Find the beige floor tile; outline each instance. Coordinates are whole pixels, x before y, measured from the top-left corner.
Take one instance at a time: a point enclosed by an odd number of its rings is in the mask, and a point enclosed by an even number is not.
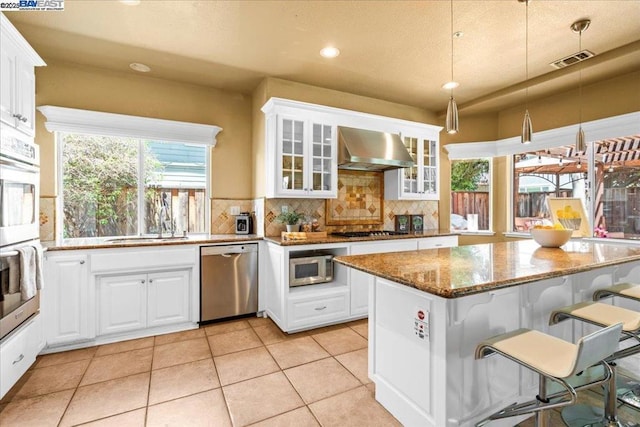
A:
[[[367,346],[369,342],[350,328],[345,328],[312,335],[312,338],[317,341],[320,345],[332,355],[341,354],[368,347]]]
[[[308,336],[282,342],[267,346],[267,348],[278,364],[282,369],[286,369],[295,366],[325,358],[330,356],[319,344],[310,337]]]
[[[255,328],[261,326],[267,325],[269,324],[273,324],[273,322],[271,319],[263,317],[255,317],[253,318],[248,318],[247,321],[249,322],[250,326]]]
[[[234,427],[245,426],[295,409],[305,405],[282,372],[275,373],[223,387],[223,391],[225,396]]]
[[[60,427],[71,426],[96,420],[118,414],[145,407],[147,403],[150,373],[143,373],[127,377],[81,387],[78,388],[61,421]]]
[[[153,364],[152,369],[157,369],[209,358],[212,356],[206,338],[203,337],[190,340],[181,341],[154,347]]]
[[[103,356],[123,352],[145,348],[154,346],[154,337],[147,337],[138,339],[130,340],[109,344],[99,346],[94,356]]]
[[[308,404],[343,392],[363,385],[352,374],[333,358],[327,358],[299,366],[283,371],[303,399]]]
[[[272,344],[283,341],[294,336],[283,333],[274,323],[268,323],[263,325],[254,327],[255,332],[263,343],[266,345]]]
[[[368,323],[363,323],[365,324],[358,324],[350,326],[354,331],[363,337],[363,338],[368,339]]]
[[[151,370],[153,351],[152,347],[140,349],[93,358],[80,384],[82,386],[149,371]]]
[[[155,404],[220,387],[219,381],[214,364],[213,359],[210,358],[152,371],[149,400],[149,404]]]
[[[218,356],[234,352],[245,350],[262,346],[262,343],[252,328],[241,330],[220,334],[209,336],[208,338],[211,349],[214,356]]]
[[[39,356],[36,361],[35,366],[37,368],[45,367],[55,365],[92,358],[98,349],[97,347],[88,347],[90,348],[55,353]]]
[[[297,409],[251,425],[251,427],[318,427],[320,426],[307,407],[302,407]]]
[[[355,427],[366,426],[370,427],[385,426],[402,426],[399,422],[375,400],[364,385],[359,388],[310,404],[309,408],[323,427]]]
[[[253,378],[275,372],[280,370],[278,366],[268,351],[263,347],[252,349],[220,356],[214,358],[215,364],[220,378],[220,382],[223,386]]]
[[[73,395],[74,390],[67,390],[27,399],[11,402],[4,408],[0,414],[0,424],[4,427],[21,427],[36,426],[40,427],[57,426],[67,406]]]
[[[312,329],[307,331],[309,335],[321,334],[322,333],[348,328],[347,324],[343,323],[339,324],[333,325]]]
[[[222,393],[220,389],[216,389],[155,405],[149,406],[147,414],[147,427],[183,426],[196,427],[220,427],[231,426],[231,424]]]
[[[146,408],[142,408],[140,409],[109,417],[96,421],[80,425],[83,427],[145,427]]]
[[[364,384],[367,384],[371,382],[368,376],[368,348],[358,350],[336,356],[334,357],[353,374],[357,378]]]
[[[24,376],[28,376],[24,384],[16,394],[12,400],[24,399],[46,394],[53,392],[72,389],[78,386],[90,362],[89,358],[60,365],[55,365],[28,371]]]
[[[155,345],[161,345],[192,339],[203,337],[206,335],[204,329],[194,329],[180,332],[161,335],[155,337]]]
[[[238,320],[212,324],[204,327],[207,336],[227,333],[241,330],[246,329],[251,327],[247,320],[242,319]]]

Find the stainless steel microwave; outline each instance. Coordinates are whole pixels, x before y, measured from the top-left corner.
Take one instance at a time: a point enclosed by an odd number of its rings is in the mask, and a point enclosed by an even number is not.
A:
[[[329,254],[314,254],[314,255],[294,257],[290,258],[289,267],[289,286],[291,287],[315,284],[329,282],[333,280],[333,255]]]

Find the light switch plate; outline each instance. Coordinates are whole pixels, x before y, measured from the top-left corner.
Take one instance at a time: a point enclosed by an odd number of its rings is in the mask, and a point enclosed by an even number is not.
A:
[[[233,215],[239,215],[240,213],[240,207],[238,206],[231,206],[230,209],[230,214]]]

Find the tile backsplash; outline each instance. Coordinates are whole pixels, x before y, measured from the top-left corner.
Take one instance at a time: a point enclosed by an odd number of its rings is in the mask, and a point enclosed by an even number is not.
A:
[[[320,231],[334,232],[335,231],[380,229],[391,230],[395,229],[395,215],[424,215],[424,230],[439,228],[438,201],[404,201],[382,200],[382,189],[358,174],[340,174],[340,186],[337,200],[276,198],[272,199],[211,199],[211,234],[235,234],[235,216],[230,214],[231,206],[238,206],[242,212],[255,212],[254,233],[271,237],[277,237],[286,229],[285,225],[277,221],[276,217],[282,212],[282,207],[287,206],[288,210],[303,213],[307,216],[307,221],[317,220]],[[361,201],[366,201],[364,209],[380,209],[380,204],[383,211],[382,222],[372,223],[371,218],[374,214],[370,211],[353,213],[345,211],[354,207],[354,197]],[[328,222],[326,208],[328,201],[332,216]],[[327,223],[336,224],[336,218],[339,225],[327,225]],[[340,207],[340,212],[335,211],[336,207]]]

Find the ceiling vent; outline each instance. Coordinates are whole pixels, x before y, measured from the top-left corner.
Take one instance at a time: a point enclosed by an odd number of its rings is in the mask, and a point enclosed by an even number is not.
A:
[[[557,69],[565,68],[566,67],[572,65],[590,58],[596,55],[592,52],[587,50],[583,50],[579,52],[558,60],[551,63],[550,65]]]

